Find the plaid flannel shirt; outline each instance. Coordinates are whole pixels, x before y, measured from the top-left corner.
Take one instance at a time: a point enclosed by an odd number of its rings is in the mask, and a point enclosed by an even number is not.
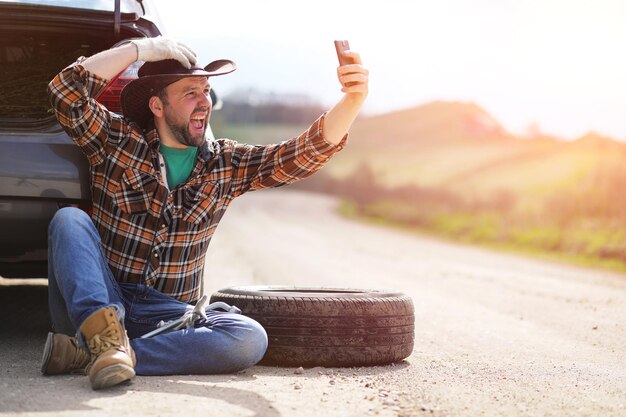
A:
[[[332,155],[343,147],[348,135],[337,145],[329,144],[323,137],[324,114],[299,136],[276,145],[254,146],[227,139],[207,141],[199,149],[196,163],[188,181],[169,191],[159,168],[158,154],[160,142],[155,128],[143,133],[138,125],[108,110],[93,98],[106,86],[107,81],[85,70],[78,62],[55,77],[48,88],[52,106],[62,127],[82,150],[89,160],[93,206],[92,218],[101,237],[101,247],[118,282],[145,284],[183,302],[194,303],[201,295],[205,255],[212,236],[227,207],[234,198],[248,191],[281,186],[309,176],[324,165]]]

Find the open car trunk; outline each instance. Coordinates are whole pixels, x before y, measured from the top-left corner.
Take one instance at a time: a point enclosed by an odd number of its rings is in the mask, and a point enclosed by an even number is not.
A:
[[[9,4],[0,0],[0,228],[0,277],[19,276],[47,276],[47,225],[58,208],[69,204],[88,208],[90,198],[88,165],[85,157],[60,127],[48,103],[47,85],[55,75],[82,55],[87,56],[109,48],[122,39],[136,37],[156,36],[160,34],[152,22],[138,18],[136,14],[123,14],[118,17],[119,35],[115,33],[115,17],[113,12],[87,10],[26,4]]]
[[[47,125],[56,124],[47,97],[46,86],[55,75],[80,56],[89,56],[112,45],[112,39],[94,36],[93,32],[78,30],[72,33],[49,33],[45,31],[32,29],[27,31],[0,31],[0,123],[4,129],[19,128],[23,131],[29,127],[38,130]]]

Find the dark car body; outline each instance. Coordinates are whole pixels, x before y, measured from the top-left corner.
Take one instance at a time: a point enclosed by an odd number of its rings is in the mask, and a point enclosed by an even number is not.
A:
[[[81,55],[87,56],[108,48],[125,39],[139,37],[153,37],[162,34],[155,14],[146,0],[99,1],[95,0],[37,1],[0,1],[0,277],[47,277],[47,227],[56,210],[67,205],[75,205],[90,210],[89,169],[86,158],[61,128],[51,111],[46,92],[47,84],[55,75]],[[119,89],[111,94],[119,95]]]

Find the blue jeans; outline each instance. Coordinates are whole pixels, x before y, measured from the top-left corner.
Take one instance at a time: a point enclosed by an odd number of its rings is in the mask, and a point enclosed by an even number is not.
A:
[[[100,248],[100,237],[88,214],[76,208],[63,208],[56,213],[49,227],[49,307],[54,331],[71,335],[76,334],[84,320],[95,311],[104,307],[115,306],[124,323],[137,358],[136,373],[142,375],[197,374],[231,373],[250,367],[260,361],[267,349],[267,333],[256,321],[239,314],[209,311],[207,320],[199,324],[193,329],[179,330],[145,339],[138,338],[149,331],[154,330],[159,322],[179,318],[190,306],[149,287],[139,284],[117,283]]]

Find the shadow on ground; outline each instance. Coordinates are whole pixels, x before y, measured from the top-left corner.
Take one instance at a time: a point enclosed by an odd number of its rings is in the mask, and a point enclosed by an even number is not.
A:
[[[39,285],[27,286],[0,286],[0,303],[1,309],[0,332],[2,339],[0,350],[0,363],[6,364],[0,371],[0,412],[52,412],[86,410],[106,410],[111,413],[125,414],[133,410],[139,415],[144,411],[178,407],[183,414],[190,409],[189,396],[193,397],[194,408],[198,406],[206,407],[217,400],[228,406],[252,410],[256,414],[270,417],[280,415],[265,398],[252,391],[213,385],[235,379],[239,381],[255,378],[251,374],[202,376],[186,377],[184,381],[177,377],[138,377],[131,383],[103,391],[91,391],[87,376],[73,375],[47,377],[40,374],[40,362],[46,335],[50,328],[47,303],[47,287]],[[182,404],[175,405],[182,397]]]
[[[1,309],[0,332],[5,340],[9,337],[28,337],[26,338],[36,337],[45,340],[45,336],[50,328],[48,312],[47,291],[47,287],[42,285],[9,285],[7,286],[0,286],[0,303]]]
[[[99,410],[111,415],[145,415],[176,410],[182,414],[200,412],[204,410],[203,415],[211,415],[221,409],[220,415],[245,415],[273,417],[281,416],[268,399],[254,390],[239,388],[235,385],[252,382],[262,384],[264,379],[285,376],[294,377],[294,368],[257,366],[233,375],[206,375],[147,377],[136,377],[132,383],[101,391],[92,391],[85,375],[69,375],[49,377],[40,374],[41,356],[47,333],[50,329],[49,318],[47,311],[47,286],[21,286],[0,286],[0,304],[1,308],[0,333],[2,337],[0,348],[0,363],[7,365],[0,368],[0,412],[44,412],[51,413]],[[313,368],[304,370],[301,376],[319,378],[338,373],[349,375],[358,369],[341,369]],[[396,371],[410,365],[404,362],[391,367],[387,366],[364,368],[358,368],[359,375],[373,375]],[[234,386],[223,386],[230,383]]]

